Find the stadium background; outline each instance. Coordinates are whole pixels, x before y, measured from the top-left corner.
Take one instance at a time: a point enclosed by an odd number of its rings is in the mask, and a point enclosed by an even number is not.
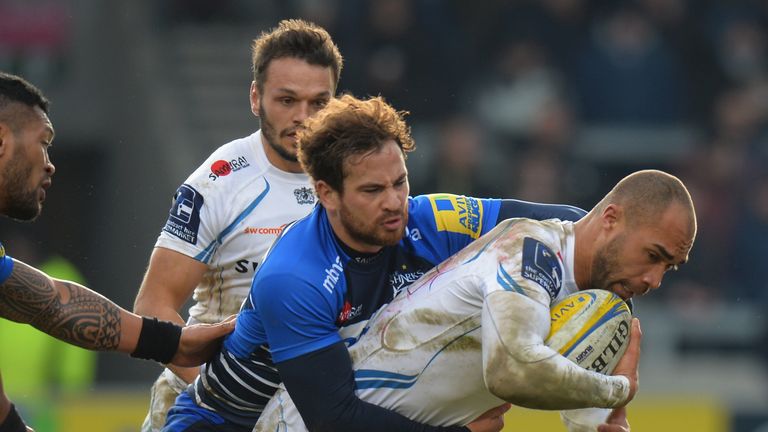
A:
[[[768,323],[763,309],[768,306],[768,67],[768,1],[662,0],[613,1],[609,0],[369,0],[182,0],[110,2],[95,0],[0,0],[0,70],[22,74],[49,94],[57,136],[52,155],[58,171],[43,216],[32,226],[0,220],[1,238],[12,255],[34,262],[55,254],[66,257],[95,289],[129,309],[176,186],[217,146],[257,129],[248,107],[249,41],[284,17],[304,17],[329,29],[346,59],[340,87],[357,95],[382,94],[397,108],[408,110],[418,148],[408,161],[413,193],[436,191],[572,203],[588,208],[620,177],[638,168],[661,168],[679,175],[690,187],[699,212],[699,234],[689,264],[667,278],[661,291],[635,303],[645,331],[640,394],[630,414],[635,431],[679,430],[753,432],[768,430]],[[73,390],[51,377],[42,397],[23,390],[11,394],[40,431],[135,431],[145,411],[149,385],[161,368],[114,354],[99,354],[94,378]],[[553,414],[515,409],[506,430],[562,430]],[[0,338],[0,360],[26,347]],[[51,353],[48,367],[60,361]]]

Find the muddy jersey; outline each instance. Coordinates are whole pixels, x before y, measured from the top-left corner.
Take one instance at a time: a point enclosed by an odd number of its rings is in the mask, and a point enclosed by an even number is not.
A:
[[[371,318],[362,336],[349,350],[354,364],[357,395],[363,400],[398,412],[418,422],[444,426],[469,423],[487,410],[505,402],[487,391],[483,372],[481,316],[484,302],[494,291],[511,291],[522,294],[547,307],[578,290],[573,275],[574,238],[572,222],[548,221],[541,222],[524,219],[510,219],[476,242],[434,268],[404,290]],[[300,415],[282,386],[267,406],[255,430],[260,431],[278,430],[292,432],[306,431]]]
[[[495,226],[502,200],[485,200],[447,194],[436,194],[409,198],[409,216],[404,238],[397,245],[386,247],[373,256],[353,257],[339,242],[333,232],[324,209],[320,205],[307,217],[289,226],[274,245],[256,274],[250,294],[239,314],[235,331],[227,337],[220,353],[205,366],[194,386],[195,398],[198,405],[215,411],[229,421],[242,425],[253,425],[281,381],[273,363],[292,359],[331,345],[345,339],[351,344],[373,313],[438,263],[455,253]]]
[[[196,303],[190,309],[190,323],[204,322],[208,323],[217,322],[238,311],[249,290],[253,276],[267,250],[288,222],[307,216],[315,203],[315,196],[308,176],[303,173],[288,173],[275,168],[267,159],[262,143],[261,135],[258,131],[250,136],[230,142],[217,149],[178,189],[166,223],[155,246],[177,251],[207,265],[208,269],[199,285],[195,289],[193,298]]]

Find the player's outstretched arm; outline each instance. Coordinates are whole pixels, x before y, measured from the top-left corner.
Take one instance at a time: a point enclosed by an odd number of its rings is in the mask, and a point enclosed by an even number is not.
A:
[[[548,307],[524,295],[509,291],[494,291],[487,296],[483,307],[482,318],[484,379],[489,390],[498,397],[514,404],[531,408],[559,410],[592,407],[612,408],[622,406],[629,402],[634,394],[630,389],[629,379],[625,376],[606,376],[581,368],[545,345],[544,339],[548,333],[550,316]]]
[[[206,265],[190,257],[173,250],[156,246],[152,253],[148,268],[134,303],[133,312],[140,315],[152,316],[184,326],[185,322],[179,312],[188,299],[192,296],[194,289],[201,281],[207,269]],[[188,383],[192,383],[199,373],[199,367],[185,368],[173,366],[168,366],[174,373]]]
[[[205,361],[204,355],[216,348],[221,337],[232,331],[235,323],[231,322],[209,326],[200,326],[184,332],[178,325],[138,316],[123,309],[105,297],[77,283],[50,278],[45,273],[14,259],[13,267],[9,276],[0,285],[0,316],[16,322],[29,324],[46,333],[68,343],[92,350],[126,352],[140,358],[153,359],[164,363],[175,361],[187,366]]]

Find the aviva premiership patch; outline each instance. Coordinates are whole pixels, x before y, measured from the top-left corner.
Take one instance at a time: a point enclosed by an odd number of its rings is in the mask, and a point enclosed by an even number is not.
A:
[[[562,284],[562,268],[559,259],[551,249],[541,242],[531,237],[525,237],[523,245],[522,272],[523,277],[536,283],[545,289],[553,299],[559,294]]]
[[[191,186],[187,184],[183,184],[176,192],[170,212],[169,217],[163,230],[191,244],[196,244],[200,220],[200,212],[204,202],[203,196]]]
[[[428,196],[432,207],[436,225],[438,231],[445,231],[468,235],[474,239],[477,239],[482,231],[482,219],[483,211],[482,202],[476,199],[468,197],[449,194],[434,194]]]

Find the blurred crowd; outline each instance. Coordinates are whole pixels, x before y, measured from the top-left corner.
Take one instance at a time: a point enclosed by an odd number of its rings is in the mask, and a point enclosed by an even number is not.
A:
[[[231,0],[215,2],[180,0],[168,3],[162,16],[171,24],[274,22],[283,17],[305,17],[327,27],[337,41],[346,59],[341,88],[357,95],[382,94],[398,108],[409,111],[419,150],[410,158],[414,193],[440,190],[483,196],[506,196],[538,201],[575,203],[588,209],[605,190],[628,171],[641,168],[661,168],[677,173],[690,187],[699,211],[699,236],[688,266],[667,283],[674,286],[661,294],[691,304],[705,305],[718,300],[768,303],[768,39],[768,1],[686,0],[471,0],[272,1]]]
[[[177,26],[272,26],[285,17],[302,17],[328,28],[346,58],[340,89],[359,96],[381,94],[398,109],[407,110],[419,150],[409,158],[413,192],[447,191],[482,196],[505,196],[537,201],[573,203],[589,209],[617,179],[634,169],[659,168],[678,174],[691,189],[699,214],[699,235],[688,266],[670,278],[660,296],[706,306],[720,300],[768,304],[768,26],[768,0],[366,0],[168,0],[154,5],[159,32]],[[0,10],[0,58],[20,64],[18,45],[39,47],[25,52],[58,54],[66,42],[66,27],[42,26],[47,32],[30,33],[20,12],[7,12],[32,4],[55,17],[56,0],[2,0]]]

